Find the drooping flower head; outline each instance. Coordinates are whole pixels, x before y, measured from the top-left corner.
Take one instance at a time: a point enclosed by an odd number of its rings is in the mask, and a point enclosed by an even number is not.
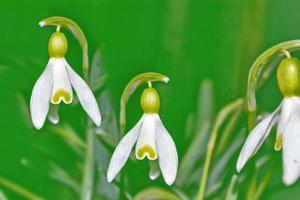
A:
[[[35,83],[30,100],[30,108],[32,121],[35,128],[41,129],[48,115],[49,120],[54,123],[58,123],[59,119],[57,113],[53,116],[49,116],[49,108],[62,102],[69,105],[73,100],[73,94],[72,87],[75,91],[79,101],[84,109],[96,125],[100,127],[101,120],[100,111],[94,96],[91,90],[85,81],[73,70],[64,57],[68,48],[68,43],[64,34],[60,32],[60,28],[58,25],[57,31],[52,34],[49,40],[48,46],[48,50],[50,58],[44,71]]]
[[[277,132],[275,146],[275,150],[278,151],[282,149],[283,153],[283,181],[287,186],[292,184],[300,177],[300,103],[300,62],[296,57],[291,57],[289,53],[285,52],[288,57],[281,61],[277,70],[277,79],[280,90],[284,97],[280,105],[276,108],[274,112],[269,115],[259,123],[256,126],[249,135],[242,149],[238,159],[236,167],[239,173],[245,164],[258,150],[271,131],[272,127],[277,123]]]
[[[157,166],[157,162],[167,185],[171,185],[175,180],[177,172],[178,162],[176,147],[170,135],[164,126],[158,114],[160,107],[160,99],[156,90],[152,86],[149,82],[149,87],[144,90],[141,96],[141,104],[144,114],[138,122],[122,139],[117,146],[112,156],[107,173],[107,178],[110,183],[119,172],[126,162],[135,143],[135,157],[139,160],[146,158],[150,161],[150,165],[151,169],[149,175],[152,180],[157,178],[160,174],[160,172]]]

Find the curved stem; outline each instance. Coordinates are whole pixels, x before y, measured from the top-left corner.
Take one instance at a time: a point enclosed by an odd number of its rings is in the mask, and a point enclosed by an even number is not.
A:
[[[83,75],[86,81],[88,78],[89,63],[88,54],[88,43],[84,33],[77,23],[74,21],[68,18],[59,16],[54,16],[42,20],[39,24],[42,27],[49,25],[53,26],[57,26],[57,28],[63,27],[69,30],[74,36],[78,41],[82,49],[83,53],[83,58],[82,65]]]
[[[166,76],[162,74],[153,72],[147,72],[138,75],[131,79],[129,83],[126,86],[122,94],[120,102],[120,122],[119,120],[120,128],[120,133],[121,137],[125,134],[126,116],[126,105],[130,97],[139,86],[145,83],[148,83],[148,85],[153,81],[159,81],[167,83],[169,82],[169,78]]]
[[[269,65],[265,65],[269,62],[274,58],[278,56],[282,56],[284,53],[285,55],[284,50],[287,51],[291,51],[296,50],[300,48],[300,40],[290,40],[292,41],[287,41],[276,45],[268,49],[259,56],[255,61],[251,67],[249,73],[248,77],[247,96],[247,104],[248,110],[250,114],[249,124],[250,128],[255,122],[252,120],[256,118],[256,103],[255,92],[257,84],[259,80],[264,67],[266,67]]]

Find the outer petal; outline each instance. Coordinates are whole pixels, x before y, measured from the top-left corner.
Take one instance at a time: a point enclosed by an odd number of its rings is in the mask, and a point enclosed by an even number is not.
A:
[[[300,102],[299,97],[297,101],[296,99],[293,104],[293,110],[291,110],[290,117],[287,124],[283,137],[283,180],[286,185],[290,185],[292,184],[299,178],[300,174],[300,119]]]
[[[160,168],[165,181],[168,185],[172,185],[174,182],[176,177],[178,166],[178,159],[176,147],[170,135],[162,123],[158,115],[156,115],[156,125],[155,138],[158,155],[158,159]]]
[[[137,159],[141,160],[145,158],[146,157],[146,155],[149,160],[156,160],[157,158],[157,154],[155,142],[155,120],[156,118],[154,114],[144,114],[144,118],[143,122],[137,142],[135,153]]]
[[[101,117],[99,108],[95,98],[90,88],[89,87],[81,77],[71,68],[67,62],[66,60],[65,62],[66,68],[68,72],[70,81],[73,87],[77,94],[79,100],[83,108],[98,127],[101,123]]]
[[[33,123],[34,127],[38,129],[42,128],[49,110],[50,99],[51,97],[53,84],[53,80],[52,71],[53,73],[52,59],[50,59],[44,71],[35,84],[32,93],[30,101],[30,106],[31,116]]]
[[[124,137],[119,143],[116,148],[114,152],[110,161],[107,174],[107,178],[108,182],[111,182],[119,172],[121,169],[125,164],[130,154],[131,150],[133,146],[137,140],[141,126],[142,125],[144,116],[142,116],[142,117],[139,121]]]
[[[248,160],[250,159],[250,157],[254,155],[260,147],[269,134],[272,128],[272,127],[277,120],[278,116],[278,113],[281,107],[281,104],[275,111],[264,119],[259,123],[256,126],[250,133],[240,153],[236,166],[237,171],[240,172],[240,171]]]

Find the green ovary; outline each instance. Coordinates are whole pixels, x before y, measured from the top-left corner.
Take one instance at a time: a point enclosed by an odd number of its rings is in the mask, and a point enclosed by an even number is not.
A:
[[[142,159],[141,158],[146,154],[144,153],[147,153],[150,159],[155,160],[157,156],[156,157],[156,152],[150,145],[146,145],[144,146],[138,150],[137,154],[138,158]]]
[[[160,108],[160,100],[159,96],[157,92],[154,88],[146,88],[143,92],[141,96],[141,106],[145,114],[146,113],[158,113]]]
[[[68,47],[68,43],[66,38],[64,34],[60,32],[54,32],[51,36],[49,40],[48,46],[48,50],[50,57],[64,57],[65,53],[66,54]]]
[[[52,98],[52,102],[55,104],[58,104],[59,103],[61,98],[63,98],[65,103],[70,103],[71,101],[71,95],[66,91],[62,89],[60,89],[56,91]]]
[[[293,57],[289,58],[286,58],[281,61],[278,68],[277,73],[277,77],[278,83],[281,93],[285,96],[300,96],[300,62],[297,58]]]

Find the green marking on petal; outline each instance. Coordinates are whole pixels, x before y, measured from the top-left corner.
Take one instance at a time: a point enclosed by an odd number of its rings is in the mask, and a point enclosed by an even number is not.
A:
[[[61,103],[60,102],[62,98],[65,103],[71,103],[71,97],[70,93],[63,89],[60,89],[56,91],[52,98],[52,103],[55,104]]]
[[[282,145],[283,138],[283,134],[278,134],[280,135],[276,138],[275,149],[275,150],[279,151],[281,149]]]
[[[148,154],[148,159],[153,160],[155,160],[157,157],[156,151],[149,145],[144,145],[143,147],[138,150],[137,155],[138,159],[144,159],[142,158],[146,155],[144,154]]]

